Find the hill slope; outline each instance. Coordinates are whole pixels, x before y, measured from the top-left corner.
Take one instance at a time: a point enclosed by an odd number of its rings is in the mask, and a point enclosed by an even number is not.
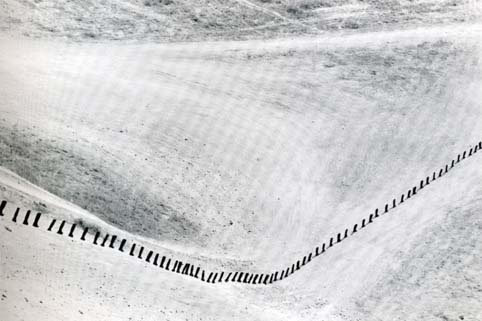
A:
[[[0,218],[0,254],[2,258],[0,268],[2,278],[0,308],[2,318],[6,320],[35,320],[39,318],[51,320],[91,320],[97,318],[108,320],[215,320],[387,320],[418,320],[422,317],[427,320],[479,320],[481,315],[477,306],[482,298],[480,294],[482,263],[480,259],[480,232],[482,221],[479,213],[482,205],[480,180],[482,176],[479,157],[468,161],[426,190],[408,206],[383,217],[314,261],[288,279],[268,286],[229,283],[207,284],[178,274],[170,273],[120,252],[10,221],[13,209],[9,207]],[[91,220],[92,216],[32,185],[3,169],[0,173],[2,197],[23,208],[35,206],[43,202],[44,212],[53,214],[59,219],[75,217]]]
[[[53,193],[74,203],[125,230],[206,253],[272,262],[285,257],[269,251],[273,248],[285,248],[286,258],[317,245],[325,238],[357,222],[376,206],[381,206],[453,158],[454,151],[461,151],[477,140],[481,129],[480,25],[456,26],[399,32],[360,34],[350,38],[334,36],[294,41],[252,42],[176,45],[67,44],[46,42],[3,42],[1,73],[2,81],[1,158],[4,166]],[[290,235],[290,243],[278,235]]]
[[[104,230],[119,233],[177,257],[210,268],[259,272],[286,266],[398,196],[482,138],[481,25],[472,21],[479,14],[477,2],[376,1],[200,1],[194,8],[191,1],[72,1],[9,1],[1,1],[0,78],[0,196],[9,201],[9,216],[18,205],[66,220],[82,219]],[[0,218],[0,316],[9,320],[105,320],[398,320],[480,320],[476,306],[481,301],[480,220],[481,169],[479,153],[406,203],[324,254],[288,279],[270,286],[248,286],[241,284],[208,284],[161,270],[127,255],[13,222],[7,217]],[[283,39],[155,44],[160,40],[260,38],[301,34],[293,39]],[[332,28],[352,31],[319,34]]]

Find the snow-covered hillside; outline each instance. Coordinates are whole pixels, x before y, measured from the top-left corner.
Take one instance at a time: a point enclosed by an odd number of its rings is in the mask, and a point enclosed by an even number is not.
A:
[[[41,212],[61,220],[81,220],[101,230],[123,235],[177,258],[216,270],[264,272],[287,266],[400,195],[482,139],[482,25],[476,20],[480,7],[477,2],[328,1],[236,1],[234,6],[206,1],[195,7],[191,1],[156,2],[114,1],[95,2],[1,1],[0,72],[0,196],[10,204],[0,222],[0,320],[479,320],[482,282],[480,254],[482,153],[475,154],[409,201],[339,244],[285,280],[269,285],[209,284],[157,269],[149,264],[112,250],[17,223],[10,218],[16,206]],[[215,33],[201,23],[212,20],[216,11],[224,20],[218,20]],[[162,29],[148,29],[149,19],[159,19],[165,22]],[[198,11],[199,21],[186,19],[188,10]],[[192,39],[204,41],[177,43],[158,42]],[[238,41],[234,38],[264,38]]]

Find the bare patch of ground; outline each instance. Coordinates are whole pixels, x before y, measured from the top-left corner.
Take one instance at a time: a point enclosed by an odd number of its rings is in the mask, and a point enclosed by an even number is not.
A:
[[[411,27],[419,25],[469,22],[480,18],[480,7],[478,3],[470,0],[417,1],[395,0],[386,1],[366,0],[304,0],[300,1],[282,0],[198,0],[194,1],[176,0],[67,1],[37,0],[1,0],[0,5],[0,30],[18,33],[31,37],[59,37],[74,40],[122,40],[178,41],[267,38],[296,35],[319,34],[326,31],[341,30],[353,31]]]
[[[63,142],[43,138],[35,134],[35,129],[28,130],[17,126],[13,128],[5,127],[5,123],[0,123],[0,163],[5,167],[16,173],[36,185],[44,187],[50,192],[74,203],[112,224],[128,231],[158,239],[179,239],[189,243],[194,241],[199,243],[198,234],[198,227],[160,199],[158,195],[148,193],[137,188],[120,173],[113,171],[102,160],[95,157],[77,154]]]

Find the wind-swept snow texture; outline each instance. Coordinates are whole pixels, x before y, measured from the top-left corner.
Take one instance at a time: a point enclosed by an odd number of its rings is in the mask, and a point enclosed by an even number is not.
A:
[[[476,1],[299,1],[236,1],[228,8],[225,1],[202,1],[194,19],[184,19],[195,8],[190,1],[135,2],[131,1],[9,1],[0,1],[0,200],[7,200],[8,219],[0,219],[0,320],[479,320],[482,297],[481,226],[482,194],[480,152],[467,156],[482,134],[482,92],[480,3]],[[334,238],[374,215],[377,206],[380,215],[395,197],[397,208],[345,239],[291,276],[268,286],[228,282],[208,283],[153,267],[156,252],[170,258],[211,271],[267,273],[291,266]],[[124,253],[110,247],[106,234],[118,236],[114,246],[126,239]],[[157,43],[162,40],[225,39],[214,42]],[[451,163],[461,150],[467,157],[452,170]],[[216,20],[215,33],[196,25]],[[37,212],[51,219],[32,227]],[[139,260],[139,247],[129,256],[132,243],[145,247]],[[21,207],[17,222],[11,221],[17,207]],[[31,210],[27,226],[23,224],[27,208]],[[148,28],[151,19],[161,19],[165,24],[154,23]],[[87,226],[86,242],[79,239]],[[63,236],[56,233],[63,220]],[[70,238],[71,222],[77,226]],[[98,231],[97,246],[91,246]]]

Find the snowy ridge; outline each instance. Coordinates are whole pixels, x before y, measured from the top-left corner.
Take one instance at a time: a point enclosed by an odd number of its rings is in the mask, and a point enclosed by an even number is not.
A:
[[[16,207],[15,211],[7,211],[8,202],[3,199],[0,205],[0,218],[11,216],[12,222],[29,226],[60,235],[110,249],[114,249],[167,271],[184,275],[209,283],[234,282],[252,284],[271,284],[285,279],[322,254],[332,247],[374,222],[374,219],[378,218],[404,203],[430,184],[445,175],[456,165],[474,155],[482,148],[482,141],[460,154],[448,164],[419,182],[405,193],[401,194],[400,198],[394,198],[390,203],[386,203],[382,209],[377,208],[367,218],[362,220],[360,225],[355,224],[352,228],[348,228],[334,236],[310,253],[286,268],[273,272],[266,273],[232,272],[223,271],[219,272],[209,271],[193,264],[183,262],[156,252],[143,245],[119,236],[101,232],[95,227],[84,224],[82,220],[77,220],[70,222],[53,217],[39,212],[34,215],[31,210],[26,210],[24,214],[20,208]]]

